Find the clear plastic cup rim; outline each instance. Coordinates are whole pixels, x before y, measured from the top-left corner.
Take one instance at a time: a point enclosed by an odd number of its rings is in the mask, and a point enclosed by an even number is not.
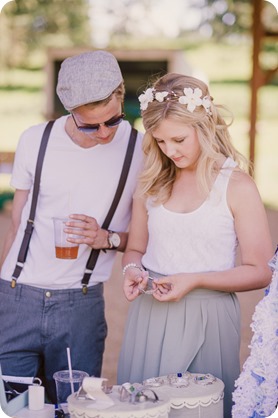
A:
[[[70,374],[69,370],[61,370],[63,371],[58,371],[53,374],[53,378],[58,381],[61,382],[67,383],[68,382],[80,382],[80,378],[89,377],[89,375],[87,372],[78,370],[72,370],[72,379],[70,379]]]

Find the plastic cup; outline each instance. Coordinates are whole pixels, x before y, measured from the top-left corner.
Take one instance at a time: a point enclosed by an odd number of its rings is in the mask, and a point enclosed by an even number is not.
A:
[[[67,398],[71,395],[72,391],[76,393],[82,384],[84,378],[89,376],[87,372],[76,370],[72,370],[72,379],[70,378],[70,374],[69,370],[64,370],[62,371],[58,371],[54,373],[53,377],[55,381],[56,387],[57,400],[58,406],[64,410],[66,404],[67,406]]]
[[[67,238],[72,237],[73,239],[76,235],[64,233],[65,223],[71,220],[67,218],[54,217],[53,220],[54,226],[54,230],[55,248],[56,258],[63,259],[76,259],[78,255],[78,251],[79,245],[75,243],[71,243],[67,241]]]

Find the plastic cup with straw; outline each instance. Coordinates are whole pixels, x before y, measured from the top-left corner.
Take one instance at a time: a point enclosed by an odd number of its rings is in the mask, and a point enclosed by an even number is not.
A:
[[[57,411],[63,411],[66,415],[68,412],[67,398],[73,393],[78,391],[81,385],[84,378],[89,376],[87,372],[78,370],[73,370],[72,367],[71,361],[70,348],[67,348],[68,370],[64,370],[56,371],[53,376],[56,385],[57,403]]]

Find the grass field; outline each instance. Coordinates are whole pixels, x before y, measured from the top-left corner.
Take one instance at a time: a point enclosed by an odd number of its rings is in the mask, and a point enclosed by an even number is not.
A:
[[[249,82],[251,75],[251,45],[247,43],[233,45],[211,44],[201,44],[197,47],[191,47],[185,50],[185,58],[194,69],[206,77],[210,85],[211,93],[216,103],[225,104],[234,113],[234,121],[231,127],[231,132],[234,143],[238,149],[248,157],[249,153],[249,133],[250,93]],[[29,126],[44,121],[43,113],[45,108],[45,97],[44,93],[45,79],[44,71],[34,70],[30,71],[17,69],[8,72],[0,71],[0,118],[1,122],[0,151],[14,151],[16,147],[20,133]],[[264,202],[267,206],[278,209],[277,181],[278,177],[278,84],[273,83],[261,88],[258,95],[259,101],[256,146],[255,179]],[[0,173],[0,190],[8,187],[9,173]]]

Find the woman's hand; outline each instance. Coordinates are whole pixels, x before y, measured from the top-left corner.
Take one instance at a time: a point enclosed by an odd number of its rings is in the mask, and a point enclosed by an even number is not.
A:
[[[147,271],[141,270],[137,267],[129,267],[125,274],[123,290],[127,300],[131,301],[135,299],[136,299],[136,297],[142,293],[142,288],[143,290],[147,287],[148,277],[149,276]]]
[[[182,273],[155,279],[154,278],[153,283],[156,289],[156,290],[153,294],[154,298],[159,301],[171,301],[176,302],[180,300],[187,294],[195,288],[197,287],[196,275],[188,273]]]

